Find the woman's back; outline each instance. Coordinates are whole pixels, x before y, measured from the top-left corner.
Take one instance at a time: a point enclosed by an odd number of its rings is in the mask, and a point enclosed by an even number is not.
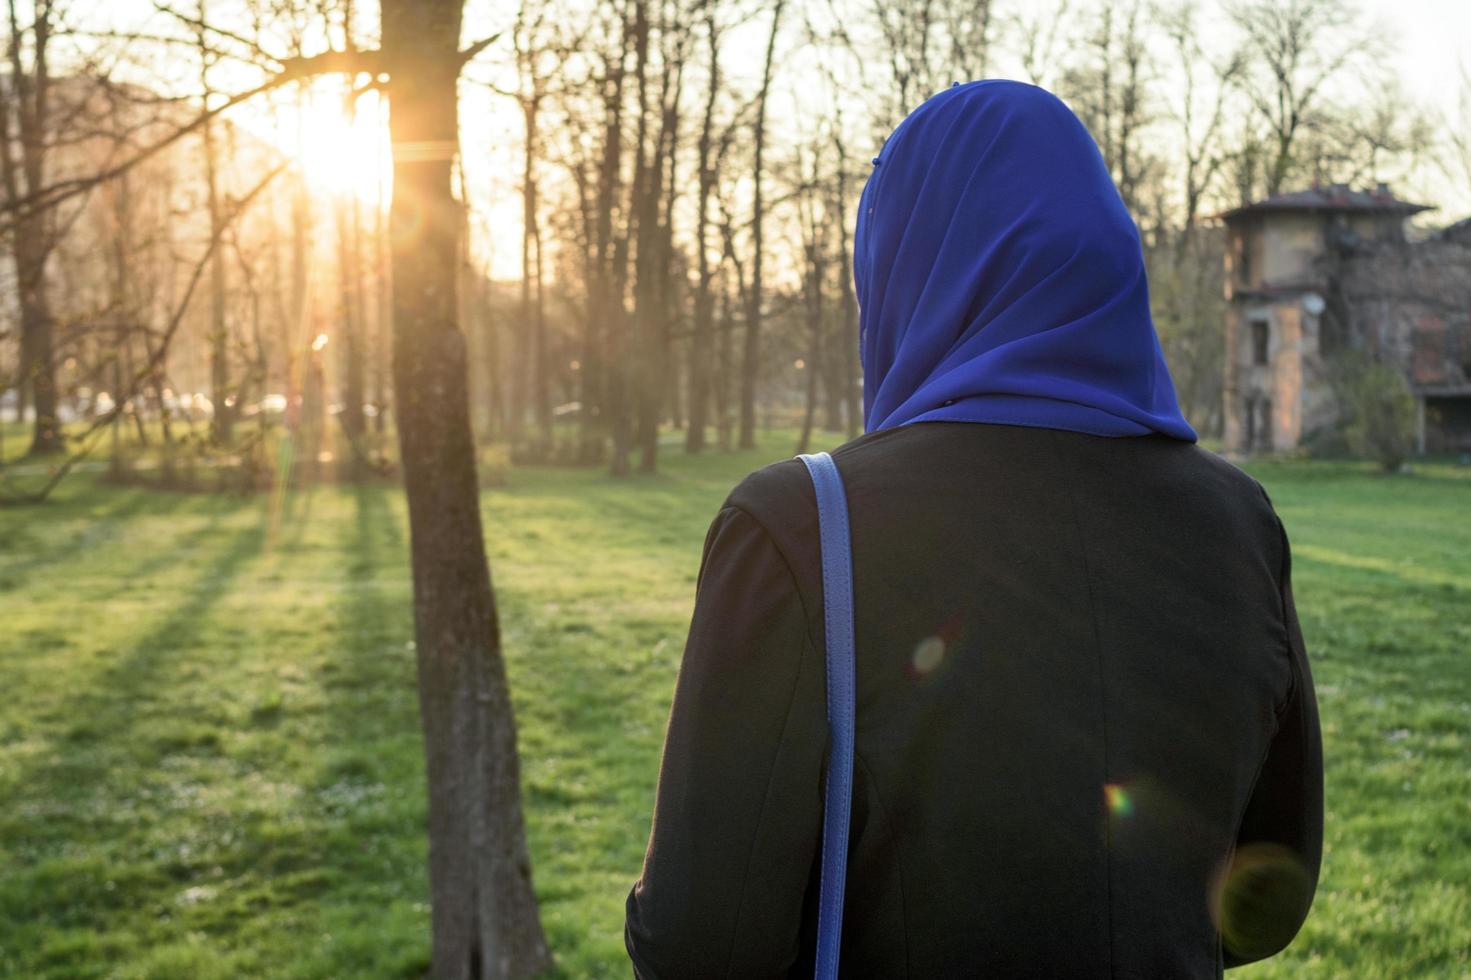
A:
[[[1223,961],[1218,925],[1227,936],[1225,963],[1268,955],[1289,941],[1305,914],[1317,873],[1322,801],[1316,711],[1291,604],[1285,536],[1260,487],[1233,466],[1190,444],[1161,436],[1117,439],[1050,429],[927,421],[866,435],[834,453],[848,492],[855,579],[858,693],[853,821],[842,957],[845,976],[1214,977]],[[822,593],[814,494],[804,467],[794,459],[756,472],[731,494],[708,536],[696,611],[675,697],[645,875],[628,900],[628,946],[641,976],[772,976],[811,973],[825,732]]]
[[[1316,882],[1321,836],[1321,760],[1310,676],[1291,604],[1286,537],[1259,485],[1195,445],[1153,326],[1141,240],[1094,140],[1065,103],[1034,85],[986,79],[940,91],[910,113],[884,143],[858,202],[853,251],[866,435],[833,453],[846,487],[852,533],[858,694],[853,809],[841,965],[852,976],[1202,977],[1282,948],[1302,923]],[[628,902],[627,944],[643,977],[756,977],[811,974],[825,729],[822,595],[815,498],[804,465],[794,460],[763,469],[735,490],[712,525],[670,723],[645,871]]]

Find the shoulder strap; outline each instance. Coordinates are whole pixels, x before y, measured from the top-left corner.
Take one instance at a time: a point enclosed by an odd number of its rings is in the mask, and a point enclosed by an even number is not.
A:
[[[855,682],[855,658],[851,545],[847,504],[841,475],[829,453],[799,455],[808,468],[817,496],[824,599],[824,624],[826,641],[827,701],[830,743],[825,792],[816,967],[816,980],[837,980],[847,861],[853,775]]]

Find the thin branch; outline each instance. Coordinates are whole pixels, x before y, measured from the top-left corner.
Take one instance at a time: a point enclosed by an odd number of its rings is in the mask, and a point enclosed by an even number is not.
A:
[[[378,73],[383,65],[382,53],[376,49],[349,52],[329,51],[318,55],[290,57],[283,60],[281,70],[259,86],[232,96],[213,109],[206,109],[195,118],[123,162],[86,177],[64,180],[5,202],[0,209],[8,217],[0,226],[0,234],[6,234],[16,225],[37,212],[49,210],[101,183],[120,177],[136,166],[177,142],[235,106],[290,83],[323,74],[342,73]]]
[[[496,34],[483,38],[471,44],[458,54],[458,63],[462,66],[471,61],[498,39],[503,32],[497,32]]]
[[[136,372],[125,393],[121,391],[114,395],[112,408],[95,418],[85,431],[73,438],[83,446],[63,461],[37,491],[21,494],[0,494],[0,507],[42,503],[78,463],[84,460],[95,447],[92,437],[105,426],[113,423],[126,405],[135,397],[164,360],[189,307],[192,297],[226,232],[264,190],[288,165],[283,162],[271,170],[234,205],[211,237],[205,250],[196,263],[179,303],[162,335],[160,345],[152,351],[146,363]]]

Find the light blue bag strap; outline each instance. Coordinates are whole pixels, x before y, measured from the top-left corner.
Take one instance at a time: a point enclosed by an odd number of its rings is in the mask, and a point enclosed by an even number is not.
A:
[[[849,837],[853,775],[855,684],[855,655],[851,545],[847,504],[841,475],[829,453],[801,454],[816,490],[823,581],[827,679],[827,714],[831,736],[825,790],[816,965],[816,980],[837,980]]]

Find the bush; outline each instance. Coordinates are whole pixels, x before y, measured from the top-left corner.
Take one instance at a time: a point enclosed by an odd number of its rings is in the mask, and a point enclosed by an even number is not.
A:
[[[1415,401],[1401,372],[1389,365],[1374,361],[1357,351],[1340,356],[1336,371],[1341,404],[1346,408],[1342,435],[1353,454],[1376,460],[1385,471],[1393,472],[1400,469],[1412,451],[1415,432]]]

